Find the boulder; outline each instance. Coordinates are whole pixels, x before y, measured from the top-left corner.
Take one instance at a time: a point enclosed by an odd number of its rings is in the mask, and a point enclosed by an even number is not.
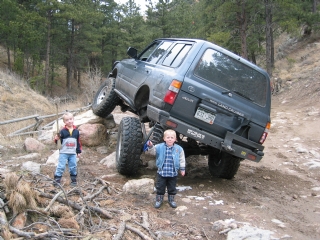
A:
[[[102,118],[96,115],[91,111],[93,110],[89,110],[85,112],[78,115],[74,116],[74,125],[78,127],[79,127],[84,124],[102,124],[106,126],[106,128],[114,128],[116,125],[113,115],[111,114],[105,118]],[[63,119],[59,119],[59,129],[61,129],[64,125]],[[52,131],[55,131],[55,133],[57,129],[56,125],[56,122],[55,122],[52,127]]]
[[[22,165],[21,169],[24,170],[29,171],[33,173],[40,173],[41,168],[41,164],[30,161],[26,161],[28,162],[24,162]]]
[[[46,164],[50,164],[48,165],[52,164],[56,166],[58,165],[59,155],[59,150],[57,150],[50,156],[49,156],[46,162]]]
[[[107,168],[114,169],[116,169],[116,152],[114,152],[112,153],[106,157],[101,160],[100,163],[107,166]]]
[[[80,135],[80,140],[83,146],[95,146],[99,145],[106,140],[106,129],[104,125],[102,124],[84,124],[79,127]]]
[[[28,152],[40,152],[45,149],[45,145],[37,140],[33,138],[29,137],[25,139],[24,145],[24,149]]]
[[[123,187],[123,191],[127,193],[136,194],[149,194],[153,193],[154,189],[154,179],[144,178],[143,179],[133,180],[129,180]]]

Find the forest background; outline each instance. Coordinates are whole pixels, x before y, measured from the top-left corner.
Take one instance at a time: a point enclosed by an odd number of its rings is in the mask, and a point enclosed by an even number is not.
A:
[[[83,81],[93,75],[102,79],[111,70],[113,62],[127,57],[126,52],[129,46],[135,47],[140,51],[155,38],[170,37],[198,38],[208,40],[233,52],[266,69],[272,77],[275,62],[274,45],[276,39],[285,32],[298,38],[310,37],[312,33],[318,33],[320,27],[319,0],[169,0],[145,0],[146,10],[143,14],[134,0],[129,0],[124,4],[119,4],[113,0],[0,0],[0,44],[4,49],[7,60],[1,63],[1,68],[5,68],[18,74],[24,79],[30,87],[47,97],[57,95],[54,91],[55,87],[61,84],[61,79],[65,79],[65,85],[61,87],[60,95],[76,93],[75,88],[81,91]]]

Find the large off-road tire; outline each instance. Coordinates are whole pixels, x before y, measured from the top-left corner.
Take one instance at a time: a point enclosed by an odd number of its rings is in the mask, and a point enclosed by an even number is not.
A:
[[[142,152],[142,146],[143,136],[141,126],[139,119],[131,117],[126,117],[121,120],[118,131],[118,138],[116,150],[116,166],[119,173],[123,175],[136,175],[138,172],[141,163],[140,156]]]
[[[232,179],[239,169],[241,158],[236,157],[225,152],[220,152],[222,153],[215,153],[209,154],[208,159],[209,171],[212,176],[215,177],[223,178],[228,179]]]
[[[118,96],[114,90],[115,86],[115,78],[110,77],[105,81],[103,83],[99,88],[93,100],[92,107],[93,113],[98,116],[101,117],[107,117],[115,108],[119,102],[120,100]]]
[[[164,129],[158,124],[155,124],[154,127],[151,137],[151,140],[153,144],[154,145],[158,144],[164,141],[163,138]]]

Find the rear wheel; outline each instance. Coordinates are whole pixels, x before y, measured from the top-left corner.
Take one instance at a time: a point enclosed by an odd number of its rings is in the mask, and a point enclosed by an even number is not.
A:
[[[209,170],[210,174],[214,177],[224,178],[227,179],[232,179],[237,172],[240,165],[241,158],[236,157],[225,152],[220,152],[222,153],[215,153],[209,154],[208,159]]]
[[[152,133],[151,139],[153,144],[155,145],[159,143],[163,142],[163,136],[164,130],[159,124],[155,124],[154,127],[154,129]]]
[[[143,136],[141,126],[139,119],[131,117],[126,117],[121,120],[119,127],[118,134],[118,138],[116,150],[116,166],[119,173],[125,175],[133,175],[137,174],[141,163],[140,156],[142,152],[142,144]]]
[[[99,88],[93,100],[92,109],[94,114],[100,117],[105,117],[109,115],[115,108],[119,102],[120,100],[118,96],[114,90],[115,86],[115,78],[113,78],[109,77]]]

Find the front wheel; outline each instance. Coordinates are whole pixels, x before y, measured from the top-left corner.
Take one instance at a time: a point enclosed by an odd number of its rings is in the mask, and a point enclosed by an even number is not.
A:
[[[115,86],[115,78],[113,78],[109,77],[99,88],[93,100],[92,109],[94,114],[100,117],[107,117],[115,108],[119,102],[120,100],[118,96],[114,90]]]
[[[118,134],[118,138],[116,150],[116,166],[119,173],[125,175],[136,175],[138,172],[141,163],[140,156],[142,152],[142,146],[143,136],[141,126],[139,119],[131,117],[126,117],[121,120],[119,127]]]
[[[241,159],[225,152],[220,152],[222,153],[215,153],[209,154],[208,159],[209,171],[212,176],[215,177],[223,178],[228,179],[232,179],[237,172],[239,168]]]

